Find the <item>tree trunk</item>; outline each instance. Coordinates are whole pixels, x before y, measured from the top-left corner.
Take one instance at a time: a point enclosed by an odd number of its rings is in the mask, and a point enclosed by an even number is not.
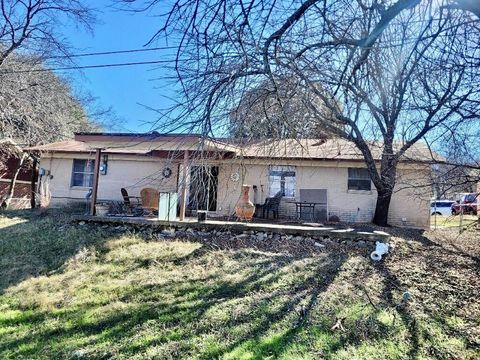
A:
[[[388,226],[388,217],[390,202],[391,202],[392,192],[391,190],[381,190],[383,191],[378,191],[378,193],[373,223],[380,226]]]
[[[375,185],[377,189],[377,199],[374,217],[372,222],[377,225],[382,226],[388,226],[388,217],[390,204],[396,180],[397,162],[394,155],[393,146],[393,138],[394,129],[392,123],[387,127],[388,131],[386,136],[384,139],[384,148],[382,154],[380,170],[380,175],[381,181]]]
[[[14,172],[13,172],[9,187],[8,192],[3,204],[1,205],[6,209],[8,209],[13,198],[16,184],[17,178],[21,170],[25,160],[27,156],[26,154],[22,154],[22,155]]]

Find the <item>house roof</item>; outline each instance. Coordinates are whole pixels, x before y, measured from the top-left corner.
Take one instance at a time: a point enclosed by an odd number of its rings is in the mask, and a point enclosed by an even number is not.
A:
[[[58,142],[48,144],[30,147],[23,150],[30,151],[50,152],[69,153],[88,153],[93,152],[100,146],[91,146],[88,142],[73,140],[66,141]],[[127,154],[140,155],[144,155],[149,153],[152,151],[149,149],[132,149],[120,147],[114,148],[102,147],[104,152],[109,153]]]
[[[194,151],[200,150],[221,153],[236,153],[238,149],[232,145],[212,139],[202,139],[199,135],[183,134],[139,134],[81,133],[75,135],[75,140],[71,140],[58,142],[30,147],[23,149],[26,151],[52,152],[63,153],[91,153],[100,148],[104,153],[141,155],[156,154],[168,152],[176,152],[185,150]]]
[[[364,157],[358,148],[352,142],[342,139],[330,139],[326,140],[314,139],[272,139],[251,141],[241,144],[235,139],[202,139],[201,135],[191,134],[166,134],[150,133],[146,134],[110,133],[78,133],[74,140],[65,141],[32,147],[24,150],[31,151],[69,153],[91,153],[97,148],[102,148],[105,153],[118,154],[146,155],[158,150],[163,151],[199,150],[229,153],[239,158],[264,158],[302,160],[338,160],[363,161]],[[402,161],[421,162],[434,160],[441,161],[441,157],[434,153],[423,143],[417,143],[408,149],[402,158]],[[383,148],[382,143],[378,142],[369,142],[369,148],[374,158],[380,161]],[[403,144],[398,142],[393,145],[398,150]]]
[[[178,133],[159,133],[154,131],[147,133],[122,133],[98,132],[94,133],[90,132],[81,132],[75,133],[75,140],[80,141],[149,141],[162,141],[175,139],[176,140],[198,140],[202,138],[201,134],[196,134],[190,133],[186,134]]]
[[[273,158],[296,159],[352,160],[364,160],[363,155],[353,142],[338,138],[325,140],[313,139],[292,139],[270,140],[263,140],[249,143],[242,146],[239,155],[248,158]],[[402,159],[404,161],[431,161],[433,155],[437,160],[441,160],[439,154],[432,153],[428,147],[422,143],[416,143],[406,151]],[[369,142],[368,145],[374,159],[380,161],[384,145],[380,142]],[[404,143],[398,142],[394,144],[395,150],[399,150]]]

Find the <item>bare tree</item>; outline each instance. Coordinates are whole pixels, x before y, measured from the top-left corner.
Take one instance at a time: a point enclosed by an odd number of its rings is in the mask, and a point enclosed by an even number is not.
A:
[[[18,50],[41,57],[69,54],[69,48],[62,33],[62,26],[68,21],[74,24],[90,29],[95,21],[94,11],[85,5],[85,1],[79,0],[27,0],[23,1],[5,0],[0,0],[0,67],[9,56]]]
[[[469,1],[397,0],[383,1],[311,0],[280,2],[272,0],[177,0],[163,17],[164,22],[152,42],[163,36],[180,36],[175,69],[185,101],[179,105],[184,111],[175,110],[175,122],[198,128],[207,136],[220,133],[227,125],[224,120],[246,93],[264,83],[279,94],[278,83],[283,78],[295,79],[295,85],[309,90],[311,99],[321,98],[322,103],[306,101],[311,114],[320,114],[325,107],[333,114],[335,121],[316,115],[319,127],[336,136],[352,141],[362,153],[378,195],[373,223],[387,225],[388,211],[397,176],[397,166],[417,141],[427,141],[433,149],[446,132],[468,122],[472,126],[478,126],[479,106],[477,59],[479,18],[475,16],[475,6],[468,12],[458,6]],[[154,9],[156,1],[137,1],[137,10]],[[380,147],[380,162],[374,156],[374,147]],[[278,106],[283,109],[282,96],[276,95]],[[323,91],[319,91],[317,84],[321,84]]]
[[[0,138],[12,138],[24,145],[31,145],[70,137],[74,129],[81,129],[90,124],[82,107],[66,83],[51,72],[44,71],[43,64],[46,59],[51,64],[69,61],[70,47],[61,31],[65,25],[75,25],[91,30],[95,20],[94,11],[81,0],[28,0],[22,1],[0,0]],[[16,177],[25,161],[25,156],[22,156],[16,169],[4,204],[9,204],[13,195]]]
[[[247,141],[251,139],[268,138],[312,138],[329,137],[329,133],[320,127],[323,122],[334,122],[335,120],[330,111],[324,108],[321,113],[322,101],[318,96],[314,99],[309,98],[316,95],[304,87],[300,87],[296,78],[284,78],[277,81],[275,89],[269,81],[259,84],[257,88],[245,92],[237,105],[230,114],[230,126],[229,136]],[[308,103],[315,103],[315,99],[317,104],[317,113],[312,113],[309,108]],[[326,119],[317,119],[318,115]]]
[[[37,65],[35,61],[28,63],[28,57],[22,56],[15,56],[8,59],[3,66],[5,72],[0,83],[0,137],[15,139],[17,143],[25,145],[35,145],[72,138],[75,131],[93,129],[97,126],[92,124],[85,111],[82,103],[78,100],[67,82],[51,71],[35,71],[44,69],[41,65]]]
[[[29,63],[29,57],[15,55],[7,58],[1,67],[6,71],[1,75],[0,90],[0,139],[14,139],[16,143],[25,146],[29,146],[68,139],[73,137],[74,132],[81,131],[91,131],[98,129],[98,125],[92,122],[87,115],[82,103],[76,98],[67,82],[59,77],[51,71],[47,71],[34,60]],[[12,169],[13,174],[7,196],[3,201],[5,208],[9,206],[14,193],[16,179],[20,171],[26,164],[27,155],[22,153],[18,158],[18,163],[16,169]]]
[[[438,164],[434,164],[432,184],[434,188],[436,197],[457,200],[455,195],[459,193],[473,193],[477,192],[477,187],[480,183],[480,149],[476,144],[480,136],[480,129],[470,128],[466,127],[458,127],[449,134],[442,138],[443,145],[445,149],[445,160]]]

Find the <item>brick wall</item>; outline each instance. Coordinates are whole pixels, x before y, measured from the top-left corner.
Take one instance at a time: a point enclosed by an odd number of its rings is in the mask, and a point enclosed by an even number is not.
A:
[[[22,181],[18,181],[16,185],[14,191],[14,196],[10,205],[10,209],[19,209],[30,208],[31,205],[30,202],[31,191],[30,184]],[[8,192],[10,184],[10,180],[6,179],[0,179],[0,199],[4,197]]]
[[[17,167],[20,160],[14,157],[11,157],[7,159],[1,159],[0,168],[0,179],[11,179],[13,173]],[[20,170],[16,180],[25,181],[30,181],[31,177],[32,171],[29,167],[25,167]]]

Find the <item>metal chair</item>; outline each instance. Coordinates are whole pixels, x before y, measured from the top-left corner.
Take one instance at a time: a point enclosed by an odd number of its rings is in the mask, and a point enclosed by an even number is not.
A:
[[[121,188],[122,198],[123,196],[123,202],[128,214],[130,215],[135,214],[139,214],[143,213],[141,198],[136,196],[130,196],[125,188]]]

